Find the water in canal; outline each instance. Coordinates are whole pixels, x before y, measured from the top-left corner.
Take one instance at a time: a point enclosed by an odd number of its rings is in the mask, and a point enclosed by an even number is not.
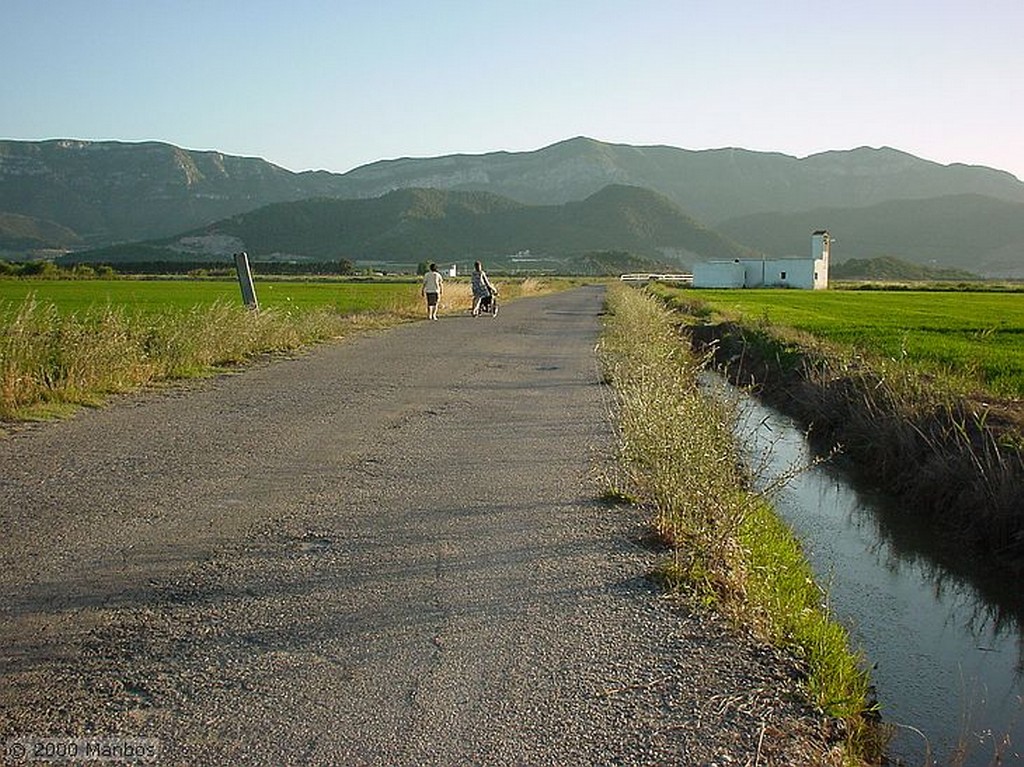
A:
[[[852,479],[836,467],[820,465],[797,474],[772,501],[800,539],[820,582],[830,594],[830,607],[866,657],[884,721],[898,726],[889,753],[906,765],[954,764],[981,767],[997,764],[1024,764],[1024,638],[1019,584],[972,573],[956,572],[938,562],[927,536],[884,496],[856,487]],[[765,479],[781,474],[789,467],[810,465],[813,453],[796,422],[748,397],[741,396],[740,435],[756,464],[767,454]],[[960,748],[968,750],[965,757],[957,756]]]

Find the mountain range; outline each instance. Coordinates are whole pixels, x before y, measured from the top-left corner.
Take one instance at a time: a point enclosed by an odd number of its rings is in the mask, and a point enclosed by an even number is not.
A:
[[[173,237],[139,244],[117,245],[75,255],[78,260],[116,264],[121,262],[223,259],[243,249],[255,260],[310,260],[416,264],[428,260],[467,264],[484,257],[490,264],[509,269],[511,262],[525,262],[547,270],[591,273],[614,252],[616,264],[629,254],[634,269],[658,270],[677,269],[700,258],[728,259],[751,256],[753,252],[686,215],[675,203],[650,189],[611,184],[583,200],[557,205],[529,205],[486,192],[466,192],[419,188],[395,190],[379,197],[360,199],[316,199],[270,205]]]
[[[861,208],[816,208],[808,211],[784,214],[755,214],[720,222],[718,231],[741,242],[756,242],[758,248],[770,253],[799,252],[805,245],[803,234],[824,222],[837,239],[835,249],[851,258],[868,259],[895,257],[911,263],[938,268],[964,269],[988,276],[1024,277],[1024,205],[977,194],[960,194],[924,199],[897,199]]]
[[[252,251],[314,256],[371,253],[396,259],[427,254],[479,254],[556,249],[562,254],[618,250],[682,265],[749,250],[775,255],[805,254],[811,230],[826,228],[837,238],[834,259],[896,257],[917,263],[969,269],[987,276],[1024,276],[1024,184],[1007,172],[976,166],[938,164],[889,148],[824,152],[804,158],[741,149],[689,150],[665,146],[632,146],[575,138],[534,151],[383,160],[340,174],[317,171],[294,173],[261,159],[182,149],[168,144],[57,140],[41,142],[0,141],[0,256],[44,254],[139,241],[226,243],[237,237]],[[305,216],[322,223],[286,241],[282,222]],[[347,221],[343,235],[326,223],[336,215]]]

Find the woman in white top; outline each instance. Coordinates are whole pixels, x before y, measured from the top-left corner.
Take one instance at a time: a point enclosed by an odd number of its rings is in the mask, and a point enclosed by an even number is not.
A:
[[[437,310],[440,297],[443,291],[443,280],[441,274],[437,271],[437,267],[436,263],[430,263],[428,272],[424,276],[421,293],[426,298],[428,319],[433,320],[437,320]]]

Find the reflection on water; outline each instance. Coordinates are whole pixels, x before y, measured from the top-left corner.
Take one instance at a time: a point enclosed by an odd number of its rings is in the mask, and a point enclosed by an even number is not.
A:
[[[834,466],[822,464],[799,472],[772,496],[775,507],[798,535],[820,582],[829,593],[831,608],[866,657],[885,721],[899,725],[891,747],[892,756],[912,765],[929,764],[928,747],[936,764],[949,764],[958,746],[969,749],[963,765],[1024,764],[1024,690],[1021,595],[1017,584],[944,565],[935,552],[948,549],[922,531],[909,512],[879,494],[855,488],[850,477]],[[794,421],[730,389],[741,400],[739,432],[752,466],[765,465],[761,478],[765,483],[795,467],[807,467],[814,461],[806,439]],[[1008,736],[1013,745],[1003,745]]]

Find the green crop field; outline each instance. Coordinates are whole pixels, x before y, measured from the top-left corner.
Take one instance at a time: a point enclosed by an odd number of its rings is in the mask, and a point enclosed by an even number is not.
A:
[[[424,317],[419,279],[377,282],[354,280],[258,280],[256,285],[261,312],[250,312],[243,305],[235,279],[84,279],[80,280],[0,278],[0,420],[58,416],[79,405],[100,403],[107,394],[127,391],[159,381],[208,375],[227,365],[236,365],[264,353],[287,352],[370,328],[380,328]],[[573,283],[520,279],[502,283],[502,295],[509,299],[568,287]],[[467,311],[471,303],[468,281],[449,281],[442,310],[454,313]]]
[[[20,305],[28,295],[33,295],[38,302],[54,304],[61,312],[72,312],[112,306],[145,312],[158,312],[173,308],[185,309],[218,303],[242,303],[239,287],[235,280],[90,280],[0,279],[0,312]],[[261,306],[299,309],[332,308],[344,314],[368,310],[394,308],[415,299],[418,294],[418,284],[406,282],[266,281],[257,283],[257,295]]]
[[[974,293],[946,292],[878,291],[674,290],[670,294],[679,301],[702,301],[719,314],[752,322],[790,327],[848,347],[894,359],[903,359],[928,371],[949,374],[980,384],[992,394],[1018,398],[1024,396],[1024,297],[1019,293],[981,292]]]
[[[112,280],[0,279],[0,420],[43,417],[63,414],[79,404],[99,404],[107,394],[127,391],[159,381],[207,375],[224,366],[239,364],[259,354],[290,351],[329,339],[337,339],[362,327],[381,327],[421,316],[417,282],[260,281],[256,287],[262,311],[252,313],[243,306],[239,288],[235,280]]]

